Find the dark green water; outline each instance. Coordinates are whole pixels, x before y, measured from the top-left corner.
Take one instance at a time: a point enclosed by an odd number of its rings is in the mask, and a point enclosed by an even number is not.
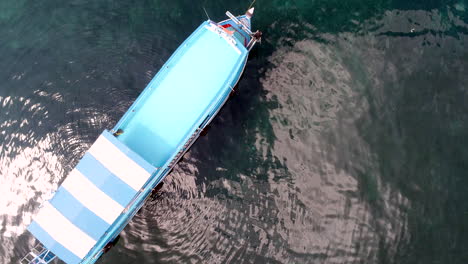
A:
[[[214,121],[207,136],[200,139],[165,182],[164,188],[150,200],[124,231],[119,245],[101,259],[100,263],[468,263],[468,1],[300,0],[293,1],[257,0],[253,26],[264,32],[264,40],[252,53],[236,96],[229,101]],[[210,1],[107,1],[103,0],[47,1],[5,0],[0,2],[0,201],[0,263],[15,263],[36,242],[25,229],[40,205],[60,183],[103,129],[112,127],[181,42],[205,19],[203,5],[213,20],[223,20],[226,9],[239,14],[249,7],[249,1],[230,2]]]

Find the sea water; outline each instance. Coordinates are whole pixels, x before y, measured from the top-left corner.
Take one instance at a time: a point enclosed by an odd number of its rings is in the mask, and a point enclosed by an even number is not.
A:
[[[214,120],[208,133],[198,141],[165,181],[163,188],[153,195],[121,235],[119,243],[99,263],[468,263],[468,24],[467,1],[303,0],[256,0],[252,27],[263,31],[263,42],[254,48],[236,93]],[[114,1],[98,0],[46,1],[4,0],[0,5],[0,263],[16,263],[36,242],[25,229],[42,202],[47,200],[103,129],[112,128],[176,48],[206,17],[204,7],[212,20],[223,21],[225,10],[241,15],[251,5],[249,1],[232,2],[175,0]]]

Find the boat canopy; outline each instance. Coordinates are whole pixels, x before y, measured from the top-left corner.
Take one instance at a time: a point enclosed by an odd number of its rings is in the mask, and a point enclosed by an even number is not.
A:
[[[91,250],[132,201],[151,176],[157,169],[131,150],[106,130],[102,133],[61,185],[51,200],[44,204],[28,229],[42,244],[67,263],[78,263],[87,256]]]

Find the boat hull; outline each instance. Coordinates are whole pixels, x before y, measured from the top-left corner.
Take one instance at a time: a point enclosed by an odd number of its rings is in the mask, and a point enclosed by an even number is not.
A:
[[[153,190],[170,172],[220,110],[231,94],[245,68],[249,51],[246,47],[246,42],[251,42],[248,36],[242,40],[224,27],[212,21],[206,21],[199,26],[179,47],[163,66],[112,130],[103,132],[62,184],[52,199],[41,209],[28,229],[45,247],[67,263],[94,263],[112,244],[123,229],[142,206]],[[64,229],[73,230],[70,235],[63,233]]]

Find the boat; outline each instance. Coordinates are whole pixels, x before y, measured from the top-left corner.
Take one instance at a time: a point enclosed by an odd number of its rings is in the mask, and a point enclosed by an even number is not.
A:
[[[20,262],[29,264],[48,263],[58,258],[68,264],[85,263],[94,263],[117,242],[120,233],[142,206],[153,190],[157,188],[220,110],[234,90],[246,65],[249,53],[256,43],[261,40],[261,31],[251,32],[251,19],[254,11],[253,7],[243,15],[237,17],[226,11],[228,19],[217,23],[209,19],[201,24],[177,49],[118,122],[113,129],[103,131],[56,191],[51,199],[43,203],[27,229],[39,242]]]

